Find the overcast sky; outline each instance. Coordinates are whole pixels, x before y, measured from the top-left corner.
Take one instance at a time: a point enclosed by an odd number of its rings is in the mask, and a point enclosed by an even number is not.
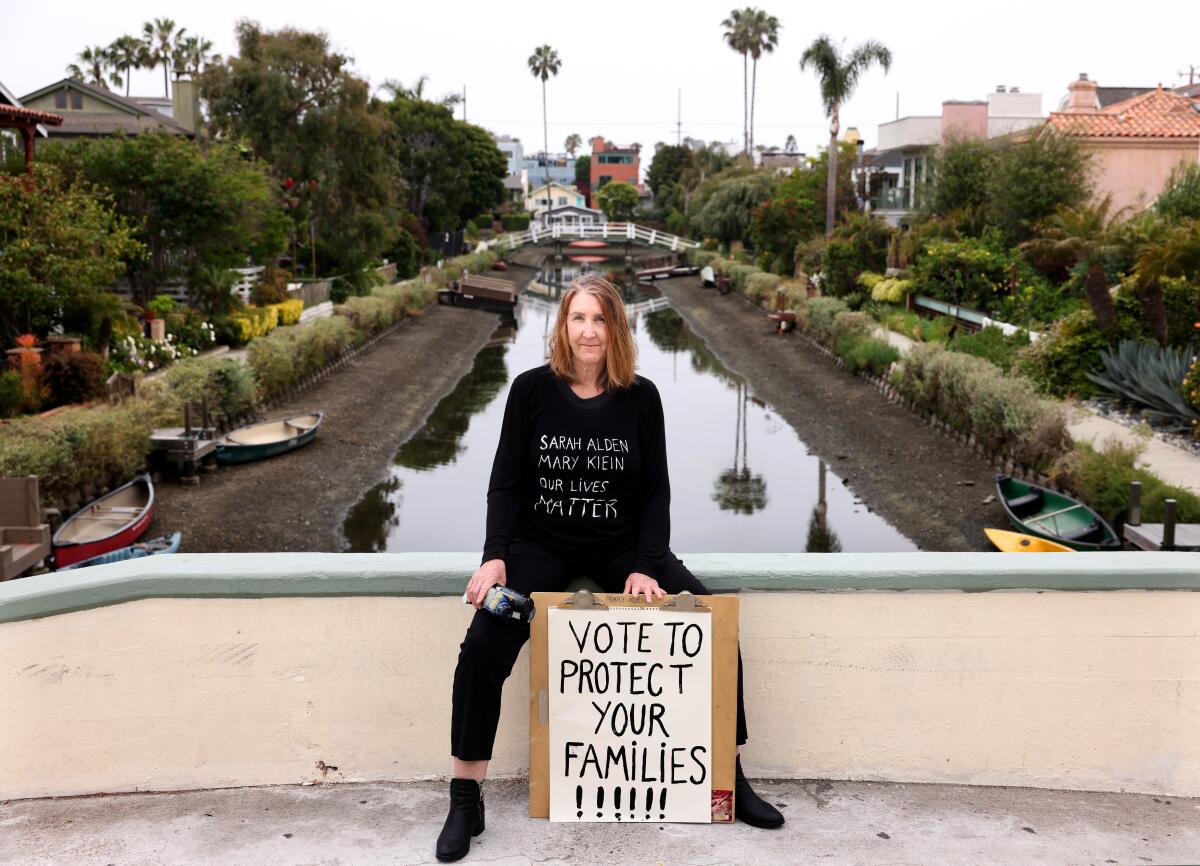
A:
[[[720,23],[734,6],[727,0],[529,3],[436,2],[368,3],[361,0],[316,3],[124,0],[120,3],[0,1],[0,80],[18,97],[59,79],[84,45],[106,45],[122,33],[139,33],[142,22],[161,15],[212,41],[218,53],[235,53],[234,23],[247,16],[272,29],[287,25],[326,31],[335,49],[353,57],[355,70],[375,87],[390,77],[409,84],[425,73],[433,96],[467,87],[467,117],[492,131],[521,137],[527,152],[542,149],[542,86],[526,68],[533,48],[546,42],[558,50],[563,67],[547,86],[550,150],[559,152],[567,134],[602,135],[618,143],[676,141],[677,93],[682,89],[682,134],[707,140],[740,140],[742,123],[742,60],[723,43]],[[790,132],[808,154],[828,136],[814,74],[798,70],[798,59],[811,39],[824,32],[849,47],[868,37],[882,40],[893,52],[891,72],[868,72],[842,114],[842,127],[858,126],[869,148],[875,144],[877,124],[895,118],[898,94],[900,115],[937,114],[945,99],[982,99],[1000,83],[1043,94],[1043,113],[1056,107],[1068,83],[1083,71],[1102,85],[1173,85],[1185,80],[1189,63],[1200,67],[1197,4],[1188,0],[1142,0],[1113,15],[1102,6],[1044,2],[968,3],[770,2],[761,5],[782,23],[779,48],[759,62],[755,141],[780,147]],[[134,95],[162,93],[162,72],[134,73]]]

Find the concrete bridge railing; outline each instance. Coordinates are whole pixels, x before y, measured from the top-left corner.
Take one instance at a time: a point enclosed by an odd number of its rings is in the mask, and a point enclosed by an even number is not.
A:
[[[525,231],[508,233],[480,244],[479,249],[511,250],[526,245],[565,240],[601,240],[634,243],[676,251],[700,247],[699,242],[630,222],[608,222],[597,225],[560,225],[544,226],[534,223]]]
[[[750,740],[742,758],[750,773],[764,776],[1019,786],[1200,796],[1200,555],[1184,553],[1022,554],[906,554],[689,555],[685,562],[715,592],[739,592]],[[475,554],[178,554],[0,583],[0,799],[325,781],[409,780],[448,773],[450,683],[461,638],[473,611],[458,600],[478,558]],[[521,773],[527,765],[528,667],[524,652],[508,686],[492,769],[500,775]]]

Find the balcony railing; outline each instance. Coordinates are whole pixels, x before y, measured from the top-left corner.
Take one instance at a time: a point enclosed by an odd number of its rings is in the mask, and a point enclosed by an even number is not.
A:
[[[915,187],[896,187],[884,190],[871,199],[872,210],[909,211],[916,209],[918,198]]]

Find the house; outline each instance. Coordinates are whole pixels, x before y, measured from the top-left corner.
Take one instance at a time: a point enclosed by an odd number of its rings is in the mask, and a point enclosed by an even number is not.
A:
[[[543,183],[550,182],[568,186],[576,184],[576,162],[575,157],[569,154],[547,154],[543,152],[539,153],[525,157],[524,164],[531,182],[536,183]]]
[[[908,116],[878,125],[877,148],[863,153],[865,162],[881,172],[883,188],[871,201],[871,210],[893,227],[906,224],[919,204],[920,189],[930,178],[930,151],[949,137],[996,138],[1039,126],[1044,120],[1041,111],[1042,95],[1035,93],[1024,93],[1018,88],[1001,85],[984,100],[948,100],[943,102],[941,115]]]
[[[626,147],[618,147],[598,135],[590,140],[592,151],[590,170],[591,203],[594,208],[596,204],[596,194],[604,184],[614,181],[627,183],[636,187],[639,185],[639,162],[640,144],[636,143]]]
[[[524,156],[523,147],[520,139],[506,135],[494,136],[493,137],[499,150],[505,155],[507,162],[507,171],[509,175],[518,174],[524,166]]]
[[[560,225],[573,227],[589,225],[603,225],[606,221],[606,217],[603,211],[573,204],[560,207],[556,207],[543,211],[538,217],[539,222],[544,226]]]
[[[7,159],[9,151],[23,151],[27,169],[32,175],[35,143],[36,137],[48,137],[48,127],[61,125],[63,119],[61,115],[26,107],[0,82],[0,130],[14,130],[14,136],[0,134],[0,158]]]
[[[503,184],[507,197],[507,201],[523,207],[528,195],[528,174],[523,167],[518,173],[510,174],[505,177]]]
[[[169,114],[165,113],[166,101],[158,98],[139,98],[125,97],[101,87],[70,78],[66,78],[24,96],[21,100],[28,108],[59,113],[63,116],[63,124],[50,132],[49,137],[65,139],[108,137],[118,133],[135,134],[150,130],[195,137],[200,125],[199,97],[195,82],[184,78],[175,80]]]
[[[553,182],[549,184],[541,184],[530,191],[526,200],[525,209],[536,216],[547,210],[569,206],[585,207],[586,203],[581,193],[573,186]]]
[[[807,167],[806,155],[801,152],[778,150],[755,150],[753,154],[753,163],[757,168],[770,169],[774,175],[787,175],[797,168],[803,168]]]
[[[1187,95],[1187,87],[1175,91],[1158,87],[1104,106],[1097,84],[1083,74],[1071,84],[1058,112],[1050,112],[1044,128],[1079,140],[1093,156],[1092,179],[1096,198],[1111,195],[1114,212],[1124,208],[1141,209],[1153,203],[1164,187],[1173,169],[1182,162],[1200,162],[1200,98]]]

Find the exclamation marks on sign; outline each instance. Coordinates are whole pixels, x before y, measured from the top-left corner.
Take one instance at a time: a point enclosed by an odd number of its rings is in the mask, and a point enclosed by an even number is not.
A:
[[[582,801],[583,791],[582,786],[577,786],[576,789],[577,817],[582,817]]]
[[[653,807],[653,788],[649,787],[646,789],[645,806],[645,820],[651,820],[651,810]]]
[[[630,810],[629,817],[633,820],[636,816],[636,788],[632,787],[631,786],[629,794],[629,800],[628,805]]]
[[[659,816],[660,820],[665,818],[665,805],[667,794],[667,788],[664,787],[660,793],[659,806],[660,812]]]
[[[636,820],[639,800],[637,788],[633,786],[629,788],[627,797],[623,788],[618,786],[612,790],[612,803],[613,813],[617,821],[623,820],[622,809],[622,801],[626,800],[629,820]],[[643,799],[644,820],[652,820],[655,806],[655,795],[657,791],[659,820],[665,820],[666,804],[668,788],[646,787]],[[605,788],[597,786],[595,799],[596,818],[603,818],[605,814]],[[583,786],[576,786],[576,795],[577,817],[582,818],[583,812]]]
[[[613,801],[616,820],[621,821],[621,816],[620,812],[621,808],[622,790],[620,787],[615,787],[613,794]]]
[[[597,812],[597,818],[603,817],[604,793],[603,786],[597,789],[596,804]]]

